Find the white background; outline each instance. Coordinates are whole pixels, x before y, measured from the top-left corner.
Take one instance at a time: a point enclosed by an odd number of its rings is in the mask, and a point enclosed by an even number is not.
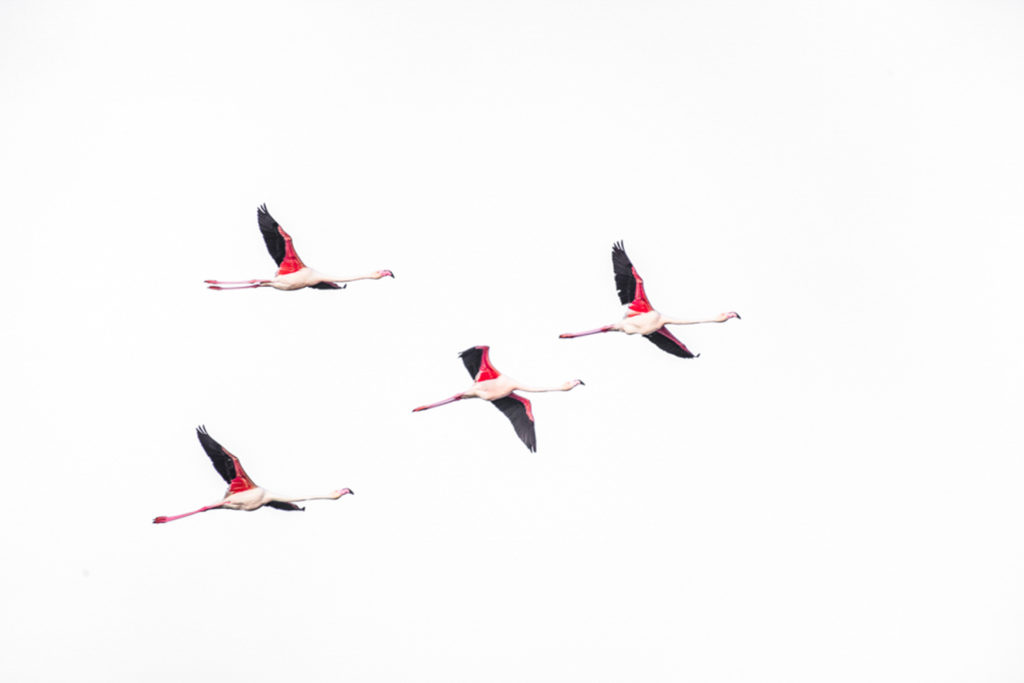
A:
[[[7,681],[735,681],[1022,681],[1024,673],[1021,255],[1024,200],[1024,6],[1017,2],[175,2],[3,2],[0,6],[0,189],[6,258],[3,288],[4,415],[0,678]],[[743,320],[676,330],[700,359],[678,360],[640,338],[614,334],[560,341],[557,334],[605,325],[619,316],[609,252],[623,238],[656,307],[670,315],[702,317],[737,309]],[[458,351],[490,343],[494,365],[529,384],[584,378],[585,388],[533,398],[540,452],[529,454],[497,409],[470,401],[413,416],[409,410],[469,386]],[[311,503],[304,514],[212,512],[158,527],[150,519],[216,501],[224,488],[193,435],[201,422],[270,490],[313,494],[349,486],[356,496]],[[313,268],[350,275],[389,267],[398,278],[354,283],[345,292],[207,291],[201,280],[267,277],[274,273],[254,216],[264,201]]]

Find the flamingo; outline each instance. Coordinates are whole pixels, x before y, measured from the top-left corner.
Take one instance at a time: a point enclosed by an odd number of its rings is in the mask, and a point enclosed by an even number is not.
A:
[[[345,278],[328,276],[306,266],[297,254],[292,243],[292,238],[269,213],[264,204],[257,208],[258,223],[269,252],[279,267],[274,279],[257,279],[238,281],[205,280],[211,290],[225,290],[256,288],[269,286],[279,290],[294,290],[306,287],[317,289],[344,289],[347,285],[335,283],[343,283],[365,279],[377,280],[386,277],[395,277],[391,270],[378,270],[363,276]]]
[[[496,370],[489,360],[489,346],[476,346],[465,350],[459,354],[467,370],[474,380],[473,385],[465,391],[444,400],[415,408],[412,412],[418,412],[468,398],[478,398],[491,402],[511,421],[517,435],[532,453],[536,451],[536,439],[531,401],[514,393],[515,390],[534,393],[538,392],[569,391],[585,382],[579,379],[568,381],[556,387],[544,388],[536,388],[525,386]]]
[[[621,303],[627,306],[623,319],[599,328],[582,332],[561,334],[559,338],[572,338],[607,332],[618,331],[628,334],[641,334],[661,349],[673,355],[684,358],[695,358],[701,354],[695,355],[664,326],[669,325],[686,325],[708,323],[721,323],[732,318],[741,319],[737,312],[727,312],[707,320],[686,320],[670,318],[656,311],[645,294],[642,279],[625,252],[623,243],[620,241],[613,244],[612,259],[616,285]]]
[[[347,494],[354,494],[352,490],[348,488],[333,491],[324,495],[301,497],[286,497],[274,494],[254,483],[245,472],[238,458],[223,447],[207,433],[205,426],[197,427],[198,438],[214,467],[229,485],[222,500],[187,513],[171,516],[159,516],[153,519],[153,523],[161,524],[210,510],[223,509],[252,511],[265,506],[287,511],[301,511],[305,509],[293,503],[302,501],[320,499],[336,500]]]

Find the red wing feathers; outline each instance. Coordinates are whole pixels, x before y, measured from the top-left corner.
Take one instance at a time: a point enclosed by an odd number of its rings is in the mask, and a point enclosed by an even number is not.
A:
[[[232,460],[236,475],[229,483],[230,493],[235,493],[248,490],[256,487],[256,484],[248,476],[245,472],[238,458],[225,449],[223,450]]]
[[[291,237],[269,213],[264,203],[258,209],[258,221],[260,229],[269,252],[279,267],[276,275],[283,275],[295,272],[305,267],[304,263],[299,258],[293,246]]]
[[[630,310],[638,314],[649,312],[654,310],[645,293],[642,279],[637,272],[635,268],[632,268],[632,273],[635,278],[635,298],[629,305]]]
[[[228,483],[232,493],[255,488],[256,484],[248,477],[241,465],[238,458],[225,449],[207,433],[205,426],[199,426],[197,430],[197,437],[219,475]]]
[[[459,354],[462,359],[467,370],[473,378],[475,382],[479,382],[497,378],[500,374],[491,364],[489,360],[489,346],[476,346],[465,350]]]
[[[644,291],[642,278],[634,267],[624,249],[622,241],[614,243],[612,252],[613,270],[617,289],[621,305],[628,305],[634,313],[645,313],[653,309]]]
[[[278,229],[285,242],[285,256],[278,270],[277,275],[284,275],[298,271],[305,267],[305,265],[298,256],[293,246],[292,239],[279,225]]]

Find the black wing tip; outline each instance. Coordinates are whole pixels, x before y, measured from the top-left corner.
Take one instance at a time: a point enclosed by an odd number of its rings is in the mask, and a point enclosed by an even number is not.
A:
[[[258,222],[262,225],[267,222],[269,222],[271,227],[276,226],[277,222],[269,212],[265,203],[258,206],[257,211]]]
[[[459,353],[459,357],[463,357],[465,355],[475,351],[484,351],[489,350],[489,346],[485,345],[479,345],[471,347],[464,350]]]
[[[223,450],[223,448],[208,432],[204,424],[197,427],[196,431],[198,439],[205,449],[209,446],[215,447]]]
[[[517,434],[531,453],[535,453],[537,450],[537,442],[535,428],[535,423],[531,420],[529,423],[529,427],[524,428],[524,433],[518,435],[518,428],[517,430]]]
[[[691,351],[681,342],[673,337],[665,336],[669,333],[662,334],[661,330],[643,336],[653,343],[660,349],[674,356],[687,359],[692,359],[697,357],[701,354],[695,354]]]
[[[613,251],[620,251],[625,252],[624,245],[624,241],[620,240],[613,243]]]
[[[511,423],[517,436],[530,452],[536,452],[536,442],[535,422],[529,415],[527,408],[528,400],[513,393],[501,398],[491,401],[492,405],[499,409]]]

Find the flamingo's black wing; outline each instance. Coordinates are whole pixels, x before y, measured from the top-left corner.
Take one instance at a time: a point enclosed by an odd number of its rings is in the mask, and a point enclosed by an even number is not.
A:
[[[666,329],[663,327],[655,332],[645,336],[645,338],[651,341],[661,349],[673,355],[684,358],[696,358],[701,354],[694,354],[680,341]]]
[[[612,257],[616,287],[621,304],[625,305],[634,302],[636,291],[636,283],[632,264],[624,249],[623,241],[619,241],[613,244]]]
[[[234,480],[237,474],[232,457],[220,444],[207,433],[205,426],[199,426],[197,429],[197,436],[202,446],[206,452],[218,474],[229,484]]]
[[[329,290],[327,289],[344,289],[348,285],[344,284],[339,285],[332,282],[320,282],[313,285],[309,285],[309,288]]]
[[[269,252],[272,257],[279,267],[286,256],[286,246],[284,237],[281,234],[278,223],[268,212],[265,203],[258,208],[258,220],[259,226]]]
[[[505,397],[491,401],[512,423],[517,435],[531,452],[536,452],[536,437],[531,403],[527,399],[513,393]]]
[[[271,501],[265,504],[266,507],[270,507],[281,510],[288,511],[304,511],[305,507],[301,507],[289,502],[277,501]]]
[[[465,350],[459,354],[469,374],[475,379],[480,369],[487,347],[481,346],[477,346]]]

